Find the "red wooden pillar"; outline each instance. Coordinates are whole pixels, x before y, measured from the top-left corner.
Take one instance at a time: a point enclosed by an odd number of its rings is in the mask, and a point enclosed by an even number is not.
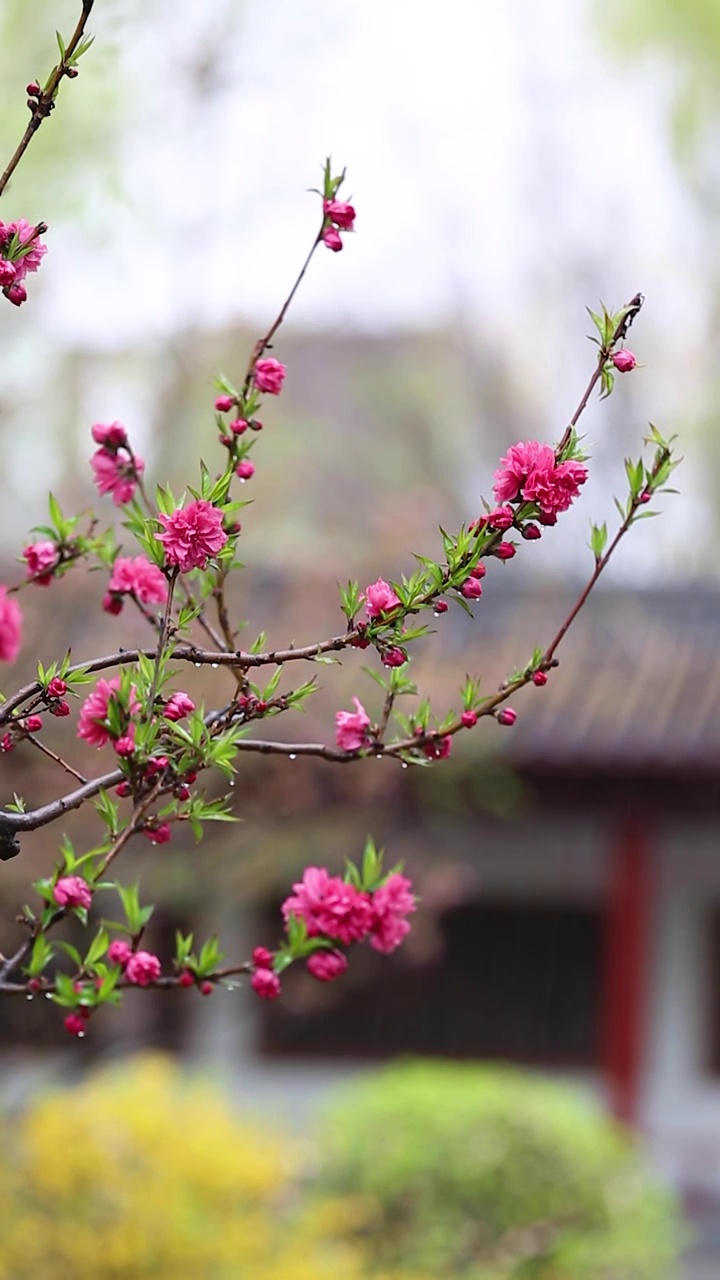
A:
[[[629,1125],[637,1122],[647,999],[650,932],[652,925],[653,872],[651,847],[647,828],[638,819],[626,819],[616,835],[615,844],[610,854],[609,889],[606,912],[605,955],[602,1030],[602,1064],[612,1112],[616,1118]]]

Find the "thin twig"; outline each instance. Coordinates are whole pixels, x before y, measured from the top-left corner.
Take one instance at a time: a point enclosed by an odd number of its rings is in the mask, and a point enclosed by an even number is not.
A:
[[[65,54],[51,75],[44,90],[35,103],[30,119],[23,135],[13,155],[0,179],[0,197],[4,192],[8,183],[39,127],[48,116],[53,108],[61,80],[66,74],[68,64],[82,38],[95,0],[82,0],[82,12],[72,37],[65,50]]]

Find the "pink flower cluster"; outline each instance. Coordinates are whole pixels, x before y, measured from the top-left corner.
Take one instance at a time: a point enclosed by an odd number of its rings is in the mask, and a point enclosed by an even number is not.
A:
[[[161,570],[142,555],[134,557],[119,557],[114,561],[106,595],[103,598],[102,607],[107,612],[117,616],[122,610],[125,596],[130,595],[143,604],[157,603],[161,604],[165,602],[168,592],[167,580]]]
[[[144,470],[144,460],[131,452],[125,428],[117,421],[110,424],[93,424],[91,431],[93,439],[100,446],[91,459],[91,465],[94,472],[94,479],[100,495],[111,494],[115,505],[119,506],[131,500]]]
[[[335,253],[343,249],[343,244],[340,229],[348,231],[354,230],[356,211],[351,204],[333,199],[324,199],[323,204],[323,210],[325,217],[325,223],[322,233],[322,240],[326,247]]]
[[[580,486],[585,483],[588,473],[586,466],[575,460],[558,463],[552,448],[533,440],[512,446],[501,460],[502,466],[494,474],[493,494],[500,504],[516,501],[534,502],[539,509],[541,522],[555,523],[558,513],[567,510],[578,495]],[[496,520],[495,527],[501,527]]]
[[[159,519],[165,530],[154,536],[164,545],[166,562],[179,568],[180,572],[187,572],[195,568],[205,568],[209,560],[221,550],[229,538],[223,527],[223,512],[207,501],[199,499],[189,503],[186,507],[177,509],[169,515],[160,514]]]
[[[108,713],[111,701],[118,702],[117,695],[120,685],[120,677],[114,677],[109,680],[103,678],[99,679],[93,691],[85,701],[80,710],[77,735],[92,745],[100,747],[106,744],[112,737],[107,723]],[[128,706],[123,717],[126,720],[141,709],[134,687],[131,690]],[[134,742],[134,727],[131,723],[126,726],[123,734],[116,739],[117,743]],[[124,749],[120,754],[132,754]]]
[[[13,305],[20,306],[27,299],[27,291],[22,283],[28,274],[37,271],[44,256],[47,252],[47,247],[39,238],[38,232],[44,228],[35,227],[23,218],[9,224],[0,223],[0,285],[3,293]],[[32,245],[23,253],[23,246]]]
[[[135,952],[127,941],[120,939],[115,939],[110,945],[107,953],[108,961],[113,964],[118,964],[124,971],[125,978],[132,984],[147,987],[157,980],[160,976],[162,967],[159,958],[152,953],[142,950]]]
[[[22,622],[22,614],[19,606],[8,593],[8,587],[0,585],[0,661],[14,662],[20,650]]]
[[[331,876],[326,869],[312,866],[305,869],[302,881],[293,885],[294,892],[281,906],[286,924],[291,914],[305,921],[309,937],[322,936],[345,946],[368,939],[376,950],[387,954],[397,948],[409,931],[407,916],[417,908],[409,879],[396,872],[391,873],[373,893],[364,892],[337,876]]]
[[[92,903],[92,892],[90,887],[83,877],[73,875],[58,879],[53,890],[53,898],[58,905],[73,908],[79,907],[89,909]]]

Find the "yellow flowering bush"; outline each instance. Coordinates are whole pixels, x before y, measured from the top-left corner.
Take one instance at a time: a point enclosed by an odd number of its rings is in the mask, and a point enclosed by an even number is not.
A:
[[[55,1090],[39,1097],[20,1118],[6,1117],[0,1127],[0,1280],[206,1280],[360,1280],[363,1274],[359,1249],[339,1241],[346,1211],[321,1205],[305,1212],[299,1203],[293,1179],[302,1164],[303,1148],[262,1125],[238,1117],[215,1084],[185,1077],[168,1059],[150,1057],[99,1071],[80,1086]]]

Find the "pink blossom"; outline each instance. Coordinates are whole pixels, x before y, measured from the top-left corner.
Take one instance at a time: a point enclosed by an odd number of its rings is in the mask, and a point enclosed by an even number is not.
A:
[[[511,707],[506,707],[499,711],[496,718],[498,723],[505,726],[510,726],[514,725],[517,719],[517,714]]]
[[[168,590],[167,580],[161,570],[143,555],[132,557],[119,557],[114,561],[108,588],[109,595],[119,597],[125,594],[132,594],[142,603],[164,603],[167,598]]]
[[[120,677],[114,677],[109,680],[99,679],[94,689],[80,709],[78,728],[78,736],[98,747],[105,745],[111,736],[105,722],[107,718],[110,701],[115,699],[120,686]],[[133,686],[130,695],[128,713],[132,716],[141,708]]]
[[[6,259],[0,258],[0,287],[6,287],[12,285],[16,277],[16,267],[14,263]]]
[[[269,969],[261,968],[256,971],[252,976],[251,981],[251,986],[258,996],[263,999],[274,999],[280,996],[281,992],[281,984],[279,976]]]
[[[130,945],[126,940],[120,939],[114,939],[108,947],[107,958],[111,964],[117,964],[124,967],[132,954],[132,949]]]
[[[85,1036],[86,1026],[86,1019],[80,1015],[75,1013],[70,1013],[63,1020],[64,1026],[68,1033],[75,1036],[80,1037]]]
[[[195,711],[195,704],[187,694],[181,690],[171,695],[163,709],[163,714],[166,719],[173,721],[178,721],[188,715]]]
[[[108,450],[114,452],[123,447],[128,448],[128,439],[126,430],[121,423],[115,421],[110,424],[94,424],[91,428],[91,434],[93,439],[98,445],[103,446]]]
[[[323,209],[326,217],[330,218],[333,223],[342,228],[348,230],[352,230],[356,216],[356,212],[354,208],[351,204],[336,200],[329,200],[325,199],[323,203]]]
[[[31,242],[32,246],[23,256],[13,258],[13,263],[16,269],[15,279],[19,283],[29,273],[33,273],[37,271],[43,258],[47,252],[47,246],[35,235],[36,227],[25,219],[20,219],[7,225],[0,223],[0,240],[6,248],[10,244],[12,237],[16,235],[20,247]]]
[[[52,579],[52,570],[57,563],[59,558],[57,546],[53,541],[48,540],[30,544],[25,547],[22,554],[27,564],[27,577],[33,579],[37,585],[48,585]]]
[[[631,371],[637,366],[637,360],[633,352],[628,349],[620,349],[613,353],[611,358],[614,366],[618,371],[623,373]]]
[[[371,947],[383,953],[390,953],[398,947],[410,930],[406,917],[417,909],[416,896],[411,892],[412,882],[401,874],[395,872],[390,874],[384,883],[372,894],[373,922],[370,937]]]
[[[543,516],[556,518],[558,512],[567,510],[587,478],[587,468],[575,459],[559,464],[551,447],[534,440],[512,446],[501,460],[502,467],[495,472],[494,496],[502,503],[519,499],[536,503]],[[494,517],[497,513],[490,513],[489,522],[494,528],[505,529],[510,527],[510,523],[500,524]]]
[[[528,478],[523,490],[523,497],[527,500],[535,502],[543,515],[556,517],[558,513],[567,510],[579,492],[579,486],[585,482],[588,474],[587,469],[582,463],[572,460],[558,465],[547,471],[536,470]]]
[[[95,482],[100,495],[111,494],[115,505],[119,506],[131,500],[134,494],[138,479],[144,470],[145,463],[140,457],[126,458],[105,448],[100,448],[90,459]]]
[[[352,700],[356,708],[356,713],[341,711],[336,713],[336,741],[339,748],[345,751],[352,751],[357,750],[366,744],[368,737],[367,730],[370,723],[370,718],[358,698],[354,696]]]
[[[400,600],[391,586],[380,577],[375,583],[368,585],[360,599],[365,601],[365,606],[368,618],[373,619],[400,605]]]
[[[551,447],[535,441],[529,441],[511,446],[505,456],[500,459],[501,468],[494,473],[493,495],[500,504],[514,500],[520,496],[527,477],[536,470],[549,471],[555,467],[555,455]]]
[[[286,899],[282,906],[282,911],[285,921],[293,914],[306,921],[309,936],[324,935],[345,945],[361,940],[367,935],[372,923],[372,911],[369,896],[338,877],[331,877],[326,869],[312,866],[305,869],[302,881],[293,885],[294,893]]]
[[[460,588],[461,595],[467,599],[479,599],[483,593],[483,589],[480,581],[470,575],[462,584]]]
[[[135,725],[131,722],[125,733],[114,741],[113,746],[116,754],[122,757],[129,757],[133,755],[135,751]]]
[[[237,476],[243,481],[251,479],[254,474],[256,469],[255,466],[250,459],[246,458],[241,460],[237,466],[236,471]]]
[[[128,960],[125,969],[125,975],[129,982],[145,987],[158,979],[161,974],[161,962],[157,956],[144,950],[140,950],[132,954]]]
[[[22,613],[19,606],[9,594],[7,587],[0,585],[0,661],[14,662],[20,649],[22,622]]]
[[[83,877],[73,875],[58,879],[53,890],[53,894],[55,901],[58,905],[72,908],[81,907],[89,910],[92,903],[92,891]]]
[[[49,682],[47,688],[47,693],[48,697],[53,698],[61,697],[67,690],[67,683],[61,678],[55,675]]]
[[[253,372],[253,379],[255,387],[261,392],[268,393],[274,395],[279,395],[282,389],[284,379],[286,375],[286,367],[274,358],[270,357],[257,360]]]
[[[210,502],[200,499],[191,502],[184,508],[179,508],[169,515],[160,514],[159,518],[164,527],[164,532],[155,535],[158,540],[164,544],[167,563],[178,566],[183,573],[195,568],[204,568],[210,558],[218,553],[229,539],[223,528],[223,513]]]
[[[342,952],[326,950],[317,950],[307,960],[307,969],[318,981],[329,982],[340,976],[346,971],[348,964],[346,956]]]
[[[333,252],[340,252],[343,248],[343,241],[337,229],[332,226],[327,226],[322,233],[322,239],[325,246]]]
[[[452,745],[452,738],[449,734],[431,739],[423,745],[423,752],[431,759],[444,759],[450,756]]]
[[[487,522],[490,527],[499,531],[505,531],[513,525],[515,516],[512,507],[505,505],[492,510],[487,517]]]

